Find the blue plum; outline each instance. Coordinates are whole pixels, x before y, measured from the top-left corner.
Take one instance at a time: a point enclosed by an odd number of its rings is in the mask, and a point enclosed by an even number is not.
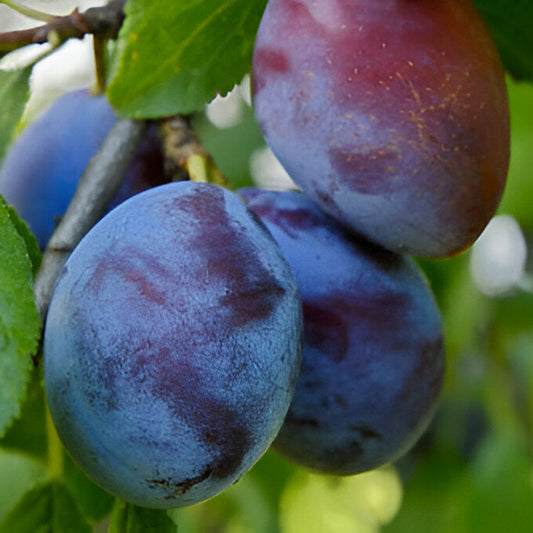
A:
[[[25,128],[10,148],[0,171],[0,192],[28,224],[43,250],[48,241],[58,220],[66,211],[83,171],[116,120],[116,115],[104,95],[93,96],[86,89],[67,93],[58,98],[45,113]],[[111,208],[134,194],[150,187],[164,183],[163,156],[157,135],[156,126],[152,125],[140,145],[121,188],[113,201]]]
[[[122,499],[145,507],[168,508],[193,504],[214,496],[244,474],[271,444],[283,422],[293,394],[301,362],[302,310],[293,273],[273,238],[237,195],[213,184],[182,182],[162,185],[128,199],[100,220],[73,251],[55,288],[45,328],[44,349],[44,380],[50,411],[60,437],[76,461],[95,482]]]
[[[350,475],[371,469],[395,460],[413,445],[428,425],[438,404],[445,366],[441,317],[432,293],[421,271],[410,258],[385,250],[364,240],[355,238],[302,193],[265,191],[249,187],[240,191],[248,206],[265,224],[277,241],[292,267],[303,301],[304,337],[302,368],[290,410],[274,445],[278,451],[297,463],[321,472],[338,475]]]
[[[269,0],[256,39],[253,62],[253,86],[255,113],[268,143],[295,182],[327,212],[367,238],[394,251],[435,258],[449,257],[466,249],[478,237],[495,212],[506,184],[510,150],[509,111],[504,71],[490,33],[470,0],[383,1],[369,0]]]

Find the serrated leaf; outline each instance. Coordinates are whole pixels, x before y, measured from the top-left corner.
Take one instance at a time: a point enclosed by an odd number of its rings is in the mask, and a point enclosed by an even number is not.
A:
[[[27,223],[19,217],[13,206],[8,206],[8,213],[15,229],[24,241],[29,258],[31,262],[33,275],[35,276],[40,265],[42,256],[37,239],[30,229]]]
[[[0,436],[2,436],[12,419],[19,414],[21,402],[24,398],[31,371],[31,356],[37,349],[41,325],[33,294],[32,268],[24,240],[20,235],[12,220],[13,215],[4,200],[0,196]]]
[[[165,510],[143,508],[117,500],[111,516],[108,533],[176,533],[178,529],[175,523],[169,517]]]
[[[533,2],[529,0],[473,0],[475,4],[487,23],[492,33],[506,69],[516,80],[533,81],[533,34],[531,30],[533,23]]]
[[[91,529],[79,511],[75,502],[64,485],[57,481],[53,481],[36,487],[25,494],[15,507],[10,511],[0,525],[0,533],[73,533],[90,533]]]
[[[25,68],[16,70],[0,70],[0,164],[2,160],[13,136],[16,127],[23,113],[27,101],[29,97],[29,79],[33,66],[29,66]]]
[[[119,113],[136,118],[148,118],[189,113],[201,108],[218,94],[226,94],[249,71],[255,35],[267,0],[176,0],[172,2],[154,2],[150,0],[130,0],[126,6],[126,19],[119,36],[116,64],[113,77],[108,87],[108,97]]]

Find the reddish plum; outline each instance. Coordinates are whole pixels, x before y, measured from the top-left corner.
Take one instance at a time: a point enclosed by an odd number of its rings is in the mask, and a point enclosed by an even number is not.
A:
[[[486,25],[469,0],[269,0],[258,31],[253,60],[253,86],[255,113],[269,145],[296,183],[328,212],[357,232],[394,251],[438,258],[460,253],[474,242],[495,212],[505,187],[509,158],[509,114],[504,72],[495,46]]]

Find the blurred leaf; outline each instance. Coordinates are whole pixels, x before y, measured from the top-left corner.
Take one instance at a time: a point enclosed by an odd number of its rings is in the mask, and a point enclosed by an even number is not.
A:
[[[29,97],[29,79],[33,66],[29,66],[25,68],[17,70],[0,70],[0,165],[19,121],[22,115],[27,101]]]
[[[177,526],[169,517],[165,510],[143,508],[117,500],[111,516],[108,533],[177,533]]]
[[[40,319],[34,302],[32,278],[32,268],[24,242],[13,223],[12,218],[13,214],[0,196],[0,437],[4,434],[9,424],[20,412],[20,406],[24,397],[32,366],[30,355],[34,354],[37,348],[40,331]]]
[[[10,426],[4,436],[0,441],[0,445],[6,449],[14,450],[32,455],[42,460],[46,460],[47,452],[46,411],[42,375],[39,368],[34,368],[31,379],[27,389],[25,398],[21,408],[21,414]]]
[[[399,510],[402,496],[402,487],[395,471],[392,466],[353,476],[339,478],[302,472],[298,473],[288,485],[282,497],[280,513],[281,532],[288,533],[303,531],[310,533],[377,533],[382,525],[390,521]]]
[[[112,75],[108,90],[108,97],[119,113],[136,118],[150,118],[181,113],[189,113],[201,108],[218,94],[226,94],[239,82],[250,68],[255,34],[267,0],[182,0],[171,2],[154,2],[150,0],[130,0],[126,7],[126,21],[120,33]]]
[[[67,453],[63,457],[64,475],[64,481],[83,514],[88,518],[95,521],[99,521],[105,518],[111,511],[115,502],[115,498],[111,494],[94,484],[74,462]]]
[[[531,30],[533,23],[533,3],[529,0],[474,0],[474,2],[490,28],[505,66],[509,73],[519,80],[533,81],[533,56],[531,52],[533,48],[533,34]]]
[[[22,454],[15,452],[11,452],[0,449],[0,523],[9,511],[26,492],[46,477],[47,471],[43,464]]]
[[[0,533],[43,533],[47,532],[60,533],[90,533],[91,529],[79,511],[77,506],[65,486],[58,482],[51,482],[37,487],[28,492],[8,514],[0,525]]]
[[[508,82],[511,117],[511,157],[509,173],[506,187],[500,207],[498,212],[512,214],[524,229],[533,229],[533,211],[531,207],[531,198],[533,198],[533,85]]]

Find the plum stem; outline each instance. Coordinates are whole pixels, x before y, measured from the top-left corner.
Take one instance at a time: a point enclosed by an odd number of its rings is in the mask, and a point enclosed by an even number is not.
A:
[[[58,435],[48,407],[46,407],[46,423],[47,443],[48,465],[49,474],[51,478],[57,478],[62,477],[64,464],[63,457],[63,445]]]
[[[68,208],[54,232],[44,252],[41,265],[36,277],[34,289],[36,303],[43,325],[55,283],[70,253],[83,237],[104,214],[119,187],[146,128],[146,122],[123,118],[117,121],[108,134],[100,148],[90,162],[83,174],[70,204]]]
[[[161,127],[167,171],[173,181],[182,181],[187,178],[193,181],[214,183],[229,189],[230,185],[227,179],[218,168],[213,158],[198,139],[190,120],[187,116],[178,115],[162,120]]]
[[[93,46],[95,70],[96,84],[96,92],[100,94],[104,94],[106,87],[106,80],[105,57],[105,44],[107,39],[98,35],[94,35],[93,40]]]

